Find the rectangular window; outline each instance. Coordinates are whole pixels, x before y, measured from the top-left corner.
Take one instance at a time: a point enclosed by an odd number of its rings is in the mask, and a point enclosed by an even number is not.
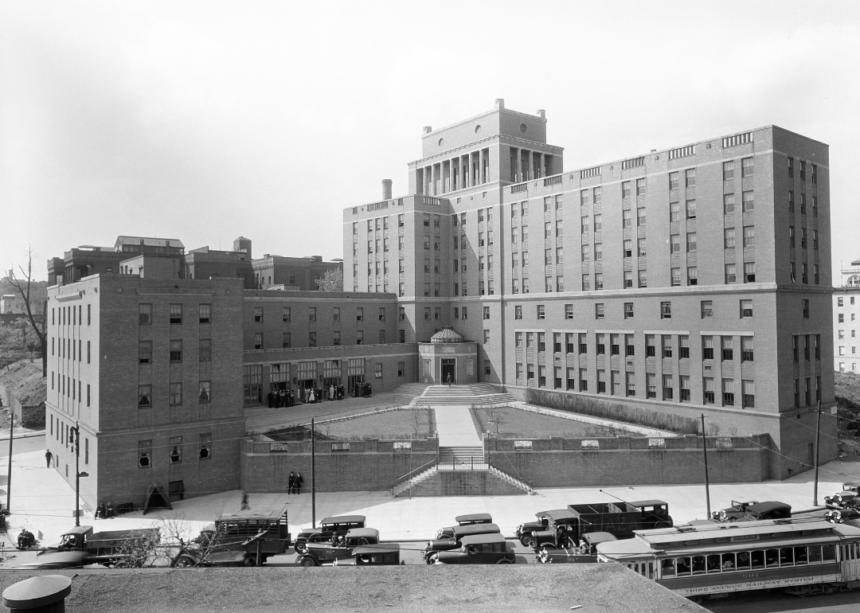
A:
[[[151,363],[152,353],[152,341],[139,341],[139,363],[144,364]],[[180,342],[180,349],[181,347],[181,340]]]
[[[755,243],[755,230],[754,226],[745,226],[743,229],[743,244],[744,248],[754,247]]]
[[[754,168],[753,163],[753,157],[742,158],[742,177],[744,178],[753,176],[753,172]]]
[[[545,352],[546,348],[545,333],[540,331],[537,335],[538,343],[538,352]]]
[[[722,402],[722,406],[734,406],[734,383],[733,379],[724,378],[722,381],[723,397]]]
[[[723,361],[733,361],[733,337],[729,336],[721,336],[721,353]]]
[[[597,370],[597,394],[606,393],[606,383],[605,370]]]
[[[199,324],[206,324],[211,323],[211,304],[199,304]]]
[[[741,336],[741,340],[742,362],[750,362],[754,361],[754,338],[750,336]]]
[[[697,285],[698,279],[697,267],[687,267],[687,286],[693,286]]]
[[[316,347],[317,345],[317,338],[316,331],[309,331],[308,342],[308,346],[311,347]],[[262,338],[261,341],[262,343]]]
[[[199,403],[209,403],[211,400],[211,381],[199,381],[199,392],[198,397]]]
[[[646,398],[656,398],[656,375],[653,373],[646,373]]]
[[[679,335],[679,359],[689,359],[689,336],[685,335]]]
[[[169,404],[172,406],[178,406],[182,404],[182,383],[169,383]]]
[[[631,196],[631,182],[629,181],[625,181],[623,182],[622,183],[622,198],[630,198]]]
[[[152,396],[151,389],[151,385],[139,385],[138,396],[138,406],[141,408],[147,408],[151,407],[152,402],[151,401]]]
[[[671,202],[670,205],[670,222],[680,221],[680,202]]]
[[[703,349],[702,360],[714,360],[714,345],[713,336],[706,335],[702,337]]]
[[[669,184],[670,190],[677,190],[679,187],[679,183],[680,175],[678,171],[674,172],[669,172]]]
[[[378,331],[378,344],[386,344],[386,336],[385,331],[386,330],[382,329]]]
[[[254,349],[259,349],[257,350],[263,349],[263,333],[255,333],[254,336]]]
[[[743,408],[755,408],[755,388],[754,381],[750,380],[742,380]]]
[[[604,317],[604,303],[596,303],[595,306],[595,318],[598,319],[603,319]]]
[[[662,358],[672,358],[673,354],[672,337],[671,335],[662,335]]]
[[[545,305],[537,305],[536,310],[536,315],[539,320],[545,319]]]
[[[646,224],[646,211],[645,207],[638,207],[637,210],[637,223],[639,227],[644,227]]]
[[[685,186],[688,188],[694,187],[696,184],[696,169],[692,168],[685,171]]]
[[[624,319],[630,319],[634,318],[634,303],[624,303]]]
[[[725,282],[728,284],[735,283],[737,282],[736,277],[736,264],[725,264]]]
[[[681,286],[680,270],[679,268],[671,268],[671,286]]]
[[[183,304],[170,304],[170,311],[169,324],[182,324],[182,316]]]
[[[591,289],[590,280],[590,275],[588,274],[583,274],[582,277],[582,290],[584,291],[588,291]]]
[[[152,322],[152,304],[145,303],[141,303],[139,306],[139,325],[150,325]]]
[[[595,290],[601,290],[604,288],[603,279],[603,274],[601,273],[595,273],[594,277],[595,279]]]
[[[723,180],[725,181],[734,180],[734,161],[728,161],[723,163]]]
[[[363,344],[363,330],[360,330],[356,331],[356,344],[359,345]]]
[[[661,302],[660,313],[662,319],[669,319],[672,317],[671,306],[671,302]]]
[[[263,321],[263,307],[254,307],[254,321],[257,323],[262,323]]]
[[[807,299],[803,299],[802,302],[802,312],[803,318],[808,319],[809,319],[809,300]]]
[[[714,379],[711,377],[703,377],[703,403],[707,405],[711,405],[715,404],[715,398]]]
[[[680,393],[680,402],[690,402],[690,395],[689,376],[685,375],[679,375]]]
[[[740,302],[740,318],[753,318],[753,301],[750,299],[741,299]]]
[[[680,253],[680,234],[671,234],[670,237],[670,253]]]
[[[673,400],[673,376],[664,374],[662,378],[663,380],[663,400]]]
[[[693,232],[688,232],[686,238],[686,242],[687,252],[689,253],[697,251],[697,233]]]
[[[724,228],[724,248],[729,249],[735,248],[735,228]]]
[[[646,353],[646,357],[656,357],[656,336],[652,334],[645,335]]]
[[[748,212],[752,212],[754,209],[754,191],[744,191],[742,197],[742,204],[744,213]]]
[[[170,341],[170,362],[182,362],[182,340],[174,339]]]
[[[317,311],[316,307],[309,307],[308,310],[308,321],[311,322],[316,322],[316,311]]]

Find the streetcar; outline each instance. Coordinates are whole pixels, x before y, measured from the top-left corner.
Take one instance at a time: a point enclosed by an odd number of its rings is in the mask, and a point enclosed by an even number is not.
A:
[[[860,586],[860,529],[849,525],[832,523],[817,518],[765,520],[739,523],[689,525],[651,530],[635,531],[632,539],[603,542],[597,546],[598,562],[617,562],[681,595],[693,598],[753,590],[779,588],[798,596],[849,590]]]

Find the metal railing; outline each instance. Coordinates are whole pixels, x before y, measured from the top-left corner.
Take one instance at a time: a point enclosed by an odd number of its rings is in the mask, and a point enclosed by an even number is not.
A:
[[[396,488],[401,485],[404,484],[422,472],[426,471],[433,465],[437,465],[437,459],[434,458],[421,466],[408,472],[392,482],[389,488],[389,494],[393,496]]]
[[[455,455],[448,457],[439,459],[438,466],[439,470],[487,470],[488,464],[483,455]]]

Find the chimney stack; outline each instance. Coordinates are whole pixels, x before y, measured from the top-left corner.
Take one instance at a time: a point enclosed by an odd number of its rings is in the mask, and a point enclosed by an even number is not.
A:
[[[392,199],[392,179],[382,179],[382,200],[388,200]]]

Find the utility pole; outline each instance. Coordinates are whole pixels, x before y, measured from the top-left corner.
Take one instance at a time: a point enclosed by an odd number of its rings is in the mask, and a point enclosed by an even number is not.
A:
[[[707,514],[707,518],[711,519],[711,513],[709,489],[709,477],[707,453],[705,422],[705,417],[703,413],[701,416],[703,440],[703,449],[705,473],[706,496]]]
[[[76,424],[71,430],[74,436],[75,454],[75,490],[76,494],[75,499],[75,525],[76,527],[80,526],[80,498],[79,494],[80,480],[79,462],[80,448],[79,440],[80,438],[78,421]]]
[[[816,441],[815,446],[815,468],[814,491],[814,496],[813,505],[816,506],[818,505],[817,499],[819,471],[819,457],[820,435],[821,409],[821,400],[818,401],[817,414]]]
[[[311,427],[312,425],[312,434],[311,438],[312,446],[311,450],[312,452],[312,470],[311,474],[312,482],[312,528],[315,528],[315,487],[316,483],[315,474],[315,419],[312,417]]]
[[[14,423],[15,416],[11,406],[9,407],[10,421],[10,429],[9,444],[8,461],[7,484],[7,499],[6,510],[7,514],[11,512],[11,489],[12,459],[13,445]]]

